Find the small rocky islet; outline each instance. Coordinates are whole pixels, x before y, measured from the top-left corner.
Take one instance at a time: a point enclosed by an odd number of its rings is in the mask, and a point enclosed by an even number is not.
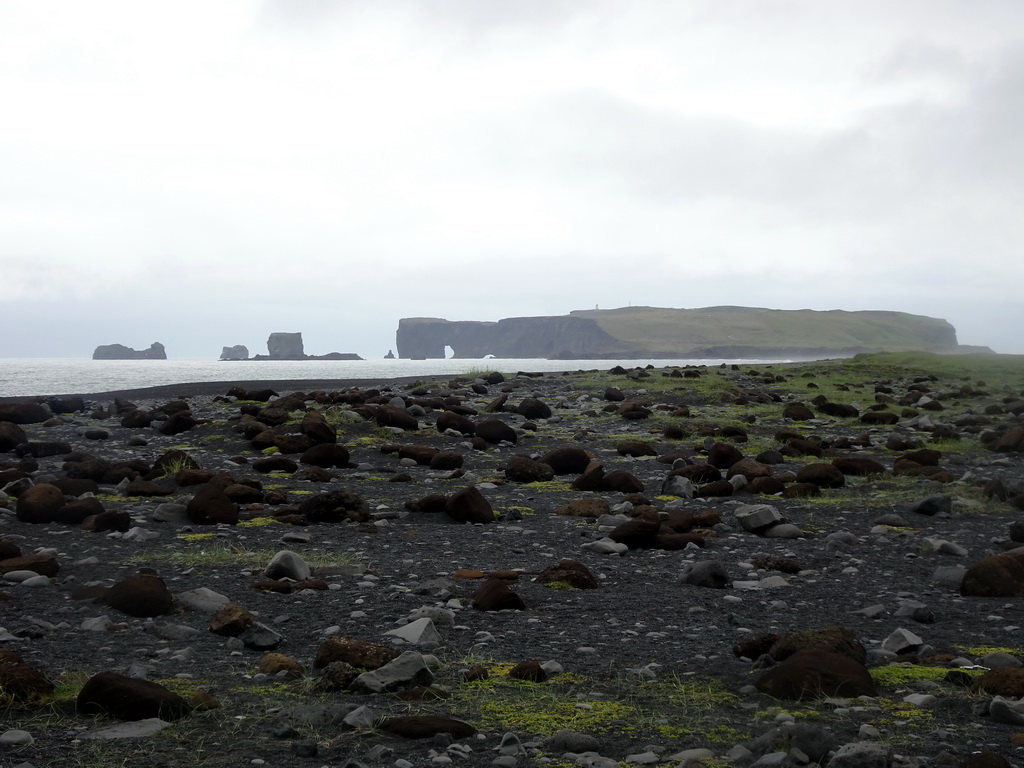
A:
[[[479,372],[444,381],[364,383],[309,382],[309,386],[183,385],[140,393],[51,397],[0,403],[0,761],[4,766],[373,766],[662,765],[998,766],[1019,763],[1024,737],[1024,549],[1024,459],[1024,379],[1016,362],[984,372],[929,356],[908,366],[875,355],[847,361],[757,366],[616,369],[548,374]]]

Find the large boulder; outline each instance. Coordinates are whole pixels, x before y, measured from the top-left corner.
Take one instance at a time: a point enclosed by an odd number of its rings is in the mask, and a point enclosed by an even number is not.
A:
[[[23,522],[34,524],[47,524],[55,521],[58,510],[65,505],[65,498],[60,489],[50,483],[40,483],[25,490],[17,499],[16,510],[17,519]]]
[[[114,672],[107,671],[96,674],[85,683],[77,698],[78,713],[92,715],[105,715],[119,720],[132,721],[154,718],[170,721],[179,719],[190,713],[193,708],[184,698],[157,683],[139,678],[128,677]]]
[[[353,492],[339,489],[329,491],[309,497],[299,505],[299,511],[310,523],[340,523],[348,521],[359,522],[366,522],[369,518],[369,509],[364,499]]]
[[[873,681],[866,667],[847,656],[820,651],[803,651],[795,654],[763,674],[755,683],[758,690],[774,698],[790,700],[817,699],[826,696],[853,698],[860,696],[875,696],[877,692]]]
[[[0,453],[9,452],[19,445],[27,442],[27,436],[23,429],[15,423],[8,421],[0,421]]]
[[[53,415],[49,408],[39,402],[29,401],[29,402],[0,404],[0,422],[10,422],[14,424],[29,424],[40,423],[50,419]]]
[[[189,520],[194,524],[201,525],[229,524],[234,526],[239,520],[239,512],[237,504],[227,495],[222,487],[216,483],[208,483],[200,488],[188,503],[186,509]]]
[[[479,490],[474,486],[469,486],[447,498],[445,511],[452,519],[462,523],[489,523],[494,521],[495,517],[491,505]]]
[[[1011,551],[986,557],[973,564],[964,575],[960,585],[960,593],[964,596],[997,597],[1024,597],[1024,549],[1016,549]]]
[[[124,579],[116,583],[106,591],[103,600],[110,607],[134,617],[152,617],[169,614],[173,609],[173,598],[164,581],[158,577],[150,574],[139,574]]]

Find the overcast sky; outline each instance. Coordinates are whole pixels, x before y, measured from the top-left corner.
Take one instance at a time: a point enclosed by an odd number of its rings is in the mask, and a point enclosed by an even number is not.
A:
[[[264,353],[270,331],[302,331],[307,353],[355,352],[372,359],[394,348],[398,319],[415,315],[480,321],[634,305],[698,307],[726,304],[791,309],[886,309],[944,318],[956,327],[961,342],[1024,354],[1024,4],[1019,0],[514,0],[179,0],[173,3],[99,0],[0,0],[0,356],[89,356],[97,344],[166,345],[169,357],[217,357],[226,344]]]

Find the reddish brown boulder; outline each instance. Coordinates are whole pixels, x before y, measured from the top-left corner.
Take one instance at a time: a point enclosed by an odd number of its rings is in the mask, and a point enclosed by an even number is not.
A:
[[[273,434],[273,445],[278,448],[281,454],[301,454],[308,450],[311,446],[312,442],[308,436],[304,434],[290,433],[282,433],[278,432]]]
[[[198,525],[237,524],[239,520],[239,512],[237,504],[230,498],[220,486],[214,483],[210,483],[201,487],[193,496],[186,506],[186,514],[191,522]]]
[[[440,451],[434,455],[429,464],[430,468],[436,471],[451,471],[459,469],[464,465],[464,457],[460,452],[452,450],[446,451]]]
[[[622,440],[617,443],[616,450],[620,455],[632,457],[653,456],[657,456],[658,452],[652,443],[644,441],[631,439],[629,440]]]
[[[23,429],[16,424],[8,421],[0,421],[0,453],[4,453],[13,450],[19,445],[27,442],[27,436]]]
[[[77,697],[77,709],[80,714],[105,715],[119,720],[134,721],[151,718],[173,721],[182,718],[192,711],[192,706],[179,695],[156,683],[143,679],[129,677],[109,671],[99,673],[88,680]]]
[[[156,576],[148,574],[139,574],[121,580],[108,589],[102,599],[110,607],[134,617],[152,617],[169,614],[173,609],[173,599],[163,580]]]
[[[323,468],[345,468],[350,466],[350,454],[347,448],[334,442],[324,442],[312,446],[301,454],[299,462]]]
[[[563,506],[555,508],[554,513],[559,515],[583,517],[596,519],[610,512],[610,508],[606,500],[598,498],[587,498],[583,499],[576,499]]]
[[[209,630],[215,634],[232,637],[238,636],[256,621],[256,617],[240,605],[230,603],[218,610],[211,620]]]
[[[997,597],[1024,597],[1024,548],[986,557],[970,566],[961,581],[960,594],[964,596]]]
[[[550,406],[538,399],[532,398],[525,398],[515,409],[518,414],[529,420],[543,419],[547,419],[551,417],[552,413]]]
[[[783,409],[782,416],[793,421],[805,421],[815,418],[813,411],[803,403],[799,402],[793,402],[786,405]]]
[[[777,661],[782,661],[799,652],[812,651],[821,651],[843,655],[861,664],[865,664],[867,652],[854,631],[840,625],[831,625],[823,628],[808,630],[787,634],[777,638],[767,652]]]
[[[45,422],[53,416],[52,412],[43,404],[35,402],[0,404],[0,422],[9,422],[15,424],[31,424]]]
[[[1014,698],[1024,697],[1024,668],[1014,667],[999,667],[988,670],[976,684],[977,688],[988,694]]]
[[[444,410],[438,417],[435,425],[438,432],[444,432],[450,429],[463,435],[468,435],[472,436],[475,432],[475,426],[473,421],[466,416],[455,412],[451,410]]]
[[[701,498],[714,498],[727,497],[733,495],[735,488],[728,480],[717,480],[699,487],[695,490],[695,496]]]
[[[5,574],[12,571],[21,570],[31,571],[43,576],[52,577],[56,576],[60,568],[59,563],[53,555],[25,555],[0,560],[0,574]]]
[[[291,474],[297,471],[299,467],[294,460],[282,455],[273,455],[253,461],[251,465],[254,470],[265,474],[273,472],[283,472]]]
[[[896,425],[899,421],[899,416],[895,413],[887,411],[873,411],[869,410],[859,416],[859,421],[865,424],[872,425]]]
[[[521,597],[513,591],[504,580],[493,578],[487,578],[475,591],[472,596],[474,608],[481,611],[525,610],[526,606]]]
[[[475,486],[469,486],[450,496],[446,503],[445,511],[450,517],[458,522],[475,524],[493,522],[495,518],[491,505]]]
[[[863,476],[871,476],[884,474],[887,470],[882,464],[872,459],[864,457],[841,457],[833,460],[832,464],[844,475]]]
[[[375,670],[396,659],[400,656],[401,652],[392,647],[373,643],[356,638],[346,637],[330,637],[317,648],[313,662],[314,668],[321,669],[335,662],[345,662],[353,667],[368,670]]]
[[[1009,452],[1020,451],[1024,446],[1024,427],[1017,426],[1009,429],[1001,435],[989,446],[992,451],[1005,453]]]
[[[537,660],[529,659],[519,662],[510,669],[508,673],[508,677],[515,679],[533,682],[545,682],[548,678],[547,672],[543,668]]]
[[[301,421],[299,428],[301,433],[307,437],[311,445],[330,444],[336,443],[337,439],[336,431],[327,421],[323,414],[318,411],[311,410],[306,412]]]
[[[615,526],[608,535],[609,539],[625,545],[631,549],[650,549],[656,546],[658,533],[661,529],[661,521],[638,517]]]
[[[298,510],[310,523],[339,523],[348,521],[365,522],[369,520],[369,509],[364,499],[351,491],[339,490],[333,490],[309,497],[300,504]]]
[[[843,655],[819,651],[803,651],[792,656],[766,672],[754,683],[759,691],[775,698],[790,700],[817,699],[823,696],[835,696],[847,698],[877,695],[875,685],[865,666]]]
[[[551,450],[538,460],[550,466],[555,475],[576,474],[584,473],[593,457],[582,448],[574,447],[561,447]]]
[[[393,427],[408,431],[414,431],[419,429],[419,424],[415,416],[405,409],[387,405],[381,405],[377,407],[375,414],[375,419],[378,426],[389,427]]]
[[[87,496],[67,503],[58,510],[55,517],[55,521],[69,525],[79,525],[91,516],[102,514],[105,510],[103,504],[95,496]]]
[[[439,734],[448,734],[454,739],[464,739],[476,733],[476,729],[467,723],[450,718],[439,716],[420,716],[407,715],[386,718],[376,726],[381,730],[404,738],[413,739],[432,738]]]
[[[587,567],[578,561],[570,559],[566,559],[544,569],[535,577],[534,581],[544,584],[559,583],[568,584],[577,589],[593,589],[599,587],[599,582]]]
[[[729,466],[727,474],[727,478],[731,478],[736,475],[743,475],[750,482],[758,478],[764,478],[771,477],[772,471],[770,466],[751,458],[743,458]]]
[[[644,492],[644,484],[636,476],[629,472],[624,470],[616,470],[604,474],[599,485],[601,490],[615,493],[630,494]]]
[[[793,483],[785,486],[782,491],[782,498],[807,498],[821,496],[821,487],[815,483],[807,482],[800,483]]]
[[[411,459],[421,466],[429,466],[434,457],[440,452],[439,449],[431,446],[410,444],[406,445],[398,446],[397,451],[399,459]]]
[[[489,444],[496,445],[504,441],[512,444],[516,444],[518,440],[518,435],[514,429],[499,419],[487,419],[476,423],[474,430],[475,436],[480,439]]]
[[[65,505],[65,496],[56,486],[46,483],[39,483],[28,488],[18,496],[16,507],[16,516],[19,521],[34,524],[47,524],[53,522],[59,509]]]
[[[162,434],[170,436],[180,434],[191,429],[197,425],[197,421],[187,409],[173,413],[171,413],[166,420],[159,424],[156,430]]]
[[[10,696],[19,701],[25,701],[33,699],[52,693],[56,687],[42,672],[26,662],[17,652],[0,647],[0,695]]]
[[[821,488],[839,488],[845,485],[845,476],[838,468],[831,464],[819,463],[812,463],[804,466],[797,472],[796,481],[800,483],[812,483]]]
[[[742,452],[730,443],[716,442],[711,448],[708,453],[708,464],[720,470],[729,468],[744,458]]]
[[[782,493],[785,489],[785,483],[774,477],[759,477],[754,479],[741,489],[745,493],[765,495],[772,495]]]
[[[534,460],[527,456],[517,455],[510,458],[504,469],[504,473],[507,480],[524,483],[549,481],[553,479],[554,473],[550,465]]]

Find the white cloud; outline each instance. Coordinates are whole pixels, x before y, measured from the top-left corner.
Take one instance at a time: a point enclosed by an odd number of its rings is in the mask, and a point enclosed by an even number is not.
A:
[[[181,354],[215,355],[224,343],[261,345],[270,329],[312,330],[333,324],[357,340],[337,350],[384,354],[403,315],[472,319],[562,313],[598,305],[702,306],[719,303],[799,308],[886,308],[947,317],[975,342],[1024,353],[1017,336],[985,314],[984,306],[1004,306],[1012,317],[1024,269],[1015,249],[1023,234],[1024,7],[1011,0],[851,3],[773,0],[678,3],[213,1],[168,5],[0,1],[0,93],[9,117],[0,125],[0,302],[10,313],[45,312],[62,334],[13,333],[0,340],[0,356],[59,343],[63,355],[109,342],[124,328],[127,311],[134,326]],[[236,337],[256,324],[258,344]]]

